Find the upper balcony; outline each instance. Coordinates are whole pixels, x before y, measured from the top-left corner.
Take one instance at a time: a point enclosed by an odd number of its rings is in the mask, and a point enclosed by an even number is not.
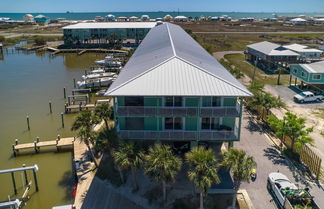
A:
[[[232,107],[159,107],[137,106],[119,106],[116,111],[119,116],[125,116],[123,117],[132,116],[156,116],[169,117],[174,116],[174,117],[178,116],[183,117],[192,117],[196,116],[201,117],[240,117],[240,107],[239,102],[236,106]]]

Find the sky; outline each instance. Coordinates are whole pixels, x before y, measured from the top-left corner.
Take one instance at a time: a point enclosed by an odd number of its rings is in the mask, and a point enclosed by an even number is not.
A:
[[[8,12],[15,13],[21,12],[26,13],[42,12],[46,13],[51,12],[64,12],[68,11],[77,12],[127,12],[160,11],[177,11],[178,9],[181,11],[194,11],[217,12],[301,12],[299,13],[306,12],[310,13],[315,12],[320,13],[324,13],[324,0],[224,0],[165,0],[161,1],[147,0],[116,0],[112,1],[106,0],[0,0],[0,12],[4,13]]]

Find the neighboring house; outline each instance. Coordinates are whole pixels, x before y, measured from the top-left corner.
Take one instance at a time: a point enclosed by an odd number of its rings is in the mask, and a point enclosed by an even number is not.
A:
[[[298,59],[300,55],[297,53],[283,47],[277,44],[275,44],[270,42],[264,41],[265,42],[261,42],[253,44],[247,46],[247,55],[249,60],[252,61],[255,65],[259,65],[264,69],[272,69],[277,68],[278,65],[285,65],[293,63],[297,63]]]
[[[308,84],[312,86],[314,86],[322,90],[324,90],[324,61],[319,61],[321,62],[317,62],[309,64],[301,64],[291,65],[291,69],[290,72],[291,76],[295,78],[295,84],[297,81],[297,79],[301,81],[303,87],[303,84]]]
[[[121,138],[130,140],[182,142],[190,143],[194,146],[200,141],[204,141],[220,143],[228,141],[230,146],[235,141],[240,140],[240,133],[243,103],[242,98],[253,96],[250,92],[179,26],[169,23],[165,23],[151,29],[125,66],[117,78],[104,95],[113,97],[114,104],[116,128]]]
[[[48,18],[46,16],[42,15],[38,15],[34,17],[35,22],[38,24],[45,24],[47,22]]]
[[[101,23],[80,23],[63,27],[64,41],[65,44],[69,44],[77,42],[80,44],[98,44],[99,40],[102,43],[104,39],[107,41],[111,36],[115,36],[117,38],[122,40],[127,39],[142,40],[146,35],[150,29],[156,26],[156,22],[103,22]]]
[[[285,48],[295,52],[299,54],[301,60],[317,60],[321,59],[321,54],[324,53],[320,50],[312,48],[309,48],[308,46],[297,44],[290,44],[292,45],[288,45],[282,46]]]
[[[307,20],[306,20],[302,18],[293,18],[295,19],[290,19],[292,20],[288,21],[294,25],[303,25],[307,24]]]

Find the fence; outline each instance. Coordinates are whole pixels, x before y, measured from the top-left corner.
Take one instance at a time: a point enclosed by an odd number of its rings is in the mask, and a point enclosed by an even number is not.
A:
[[[296,152],[300,155],[300,160],[304,166],[305,165],[308,168],[315,177],[317,179],[319,179],[322,171],[321,170],[321,159],[307,144],[305,145],[304,145],[300,148],[295,148]],[[272,116],[276,117],[271,111],[267,112],[264,107],[258,106],[254,107],[253,106],[253,110],[257,112],[258,118],[259,119],[260,119],[268,125],[267,120],[268,116],[272,115]],[[291,149],[293,145],[293,141],[292,140],[289,136],[284,136],[286,137],[280,138],[280,139],[283,144],[288,148]]]

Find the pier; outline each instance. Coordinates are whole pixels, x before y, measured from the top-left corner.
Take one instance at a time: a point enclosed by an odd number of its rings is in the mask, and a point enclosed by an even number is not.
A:
[[[78,55],[82,55],[82,54],[91,52],[94,53],[109,53],[116,54],[122,56],[124,56],[129,52],[124,50],[105,49],[98,48],[90,49],[56,49],[51,47],[47,47],[47,50],[53,53],[50,54],[52,55],[56,55],[62,53],[77,53]]]
[[[37,136],[37,140],[32,143],[27,143],[19,144],[18,139],[15,140],[15,144],[12,145],[13,153],[16,157],[20,150],[28,150],[33,149],[37,154],[40,150],[40,148],[49,147],[55,147],[58,151],[61,147],[62,148],[72,147],[74,143],[75,139],[74,137],[62,138],[61,139],[59,135],[57,138],[57,139],[50,141],[40,141],[38,137]]]

